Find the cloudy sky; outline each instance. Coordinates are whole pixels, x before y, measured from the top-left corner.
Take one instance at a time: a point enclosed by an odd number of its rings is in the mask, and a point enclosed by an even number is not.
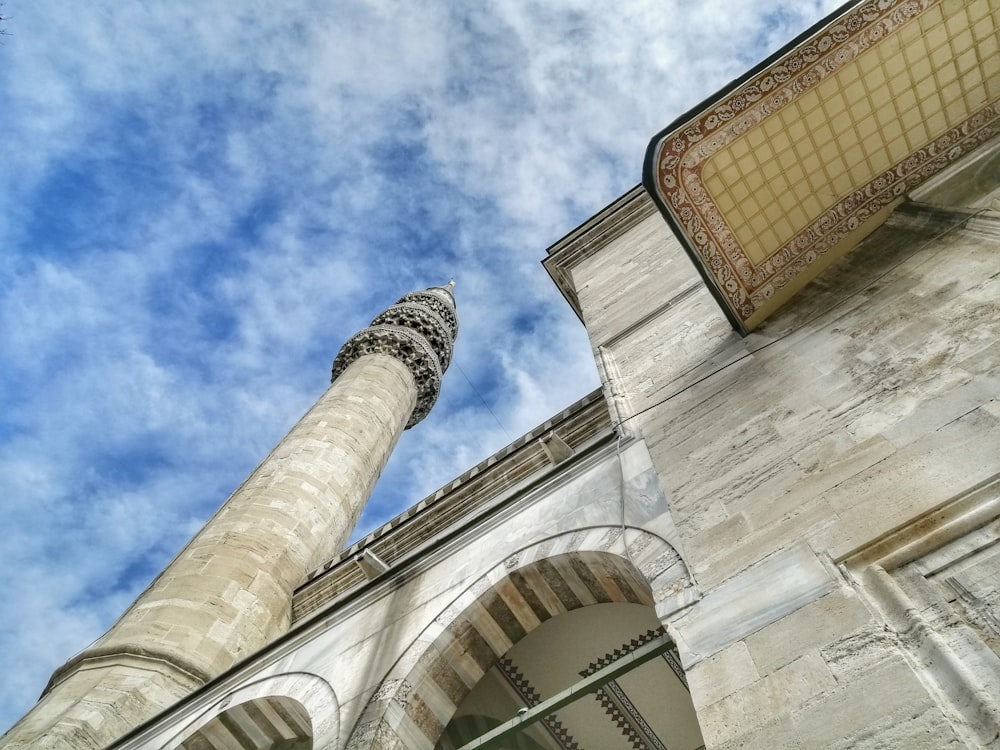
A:
[[[0,120],[3,141],[0,192],[0,730],[33,704],[54,668],[99,636],[326,387],[331,360],[343,342],[404,292],[456,279],[462,330],[441,399],[429,418],[404,436],[361,525],[370,530],[598,385],[584,332],[539,264],[546,247],[639,181],[644,146],[655,132],[839,5],[838,0],[497,0],[493,2],[364,0],[201,0],[197,3],[42,0],[7,0],[0,58]]]

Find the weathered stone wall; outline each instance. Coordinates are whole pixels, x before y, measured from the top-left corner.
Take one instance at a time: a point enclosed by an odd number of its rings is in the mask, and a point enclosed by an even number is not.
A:
[[[1000,307],[996,257],[1000,217],[908,209],[901,212],[745,340],[732,331],[665,224],[655,216],[576,263],[571,274],[609,393],[616,394],[627,426],[645,436],[677,525],[682,552],[705,598],[670,625],[684,656],[708,747],[943,747],[980,742],[991,733],[952,710],[948,682],[929,677],[854,577],[834,564],[887,533],[922,516],[1000,473]],[[817,566],[806,583],[798,573],[805,563]]]

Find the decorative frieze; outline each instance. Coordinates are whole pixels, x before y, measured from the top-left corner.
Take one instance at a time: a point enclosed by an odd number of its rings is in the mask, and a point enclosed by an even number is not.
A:
[[[358,333],[344,344],[333,363],[332,380],[336,380],[354,361],[367,354],[386,354],[404,363],[413,375],[417,388],[417,403],[406,425],[412,427],[426,417],[439,396],[442,377],[451,361],[458,325],[452,289],[454,282],[445,287],[433,287],[427,290],[409,293],[375,318],[369,326]]]

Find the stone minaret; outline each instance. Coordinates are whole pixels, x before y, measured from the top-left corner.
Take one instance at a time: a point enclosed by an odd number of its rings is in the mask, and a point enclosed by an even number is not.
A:
[[[449,364],[458,327],[451,284],[406,295],[345,344],[334,361],[332,385],[196,536],[101,639],[57,670],[38,704],[0,740],[2,748],[102,748],[287,630],[290,623],[292,591],[315,569],[338,553],[344,546],[402,430],[424,419],[438,396],[442,374]]]

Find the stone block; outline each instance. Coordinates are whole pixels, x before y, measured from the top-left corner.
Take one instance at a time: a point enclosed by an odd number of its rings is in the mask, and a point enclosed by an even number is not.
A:
[[[965,743],[938,707],[931,707],[917,713],[903,709],[887,715],[874,711],[869,714],[870,723],[861,729],[833,738],[831,732],[825,733],[829,738],[821,741],[828,744],[819,745],[809,744],[802,747],[823,747],[832,750],[885,750],[889,748],[903,750],[956,750],[979,746]],[[803,737],[803,742],[814,742],[813,736]]]
[[[884,626],[874,622],[852,632],[822,648],[820,654],[838,680],[847,681],[856,679],[862,675],[885,666],[884,662],[900,657],[895,636]]]
[[[911,412],[883,432],[884,436],[896,446],[901,447],[943,428],[952,422],[994,398],[1000,391],[1000,379],[994,376],[985,375],[972,379],[962,370],[942,373],[932,381],[936,393],[916,393]]]
[[[712,750],[757,750],[764,747],[770,750],[799,750],[805,748],[797,735],[796,728],[790,717],[784,716],[776,720],[725,741],[715,743],[711,745]]]
[[[696,665],[686,673],[693,701],[696,709],[712,704],[758,680],[760,676],[748,650],[745,642],[737,642]]]
[[[758,529],[748,535],[738,544],[719,547],[714,555],[700,558],[689,554],[689,563],[698,583],[704,587],[714,586],[738,574],[776,550],[806,543],[817,549],[825,548],[832,533],[839,523],[839,517],[821,497],[804,503],[796,513],[787,516],[765,529]]]
[[[971,373],[982,373],[993,372],[1000,369],[1000,342],[995,342],[979,347],[969,347],[970,351],[957,364],[963,369]]]
[[[986,408],[978,407],[912,443],[877,464],[835,487],[823,495],[841,519],[841,526],[829,550],[836,560],[907,521],[939,505],[963,490],[996,474],[1000,469],[1000,420]]]
[[[685,542],[685,548],[691,560],[705,560],[717,554],[719,550],[731,549],[742,542],[751,532],[751,526],[744,513],[737,513],[726,518],[720,522],[694,535]]]
[[[672,623],[685,668],[690,666],[776,621],[834,589],[837,585],[828,571],[807,545],[801,543],[777,552],[710,591],[687,613]]]
[[[745,641],[748,652],[760,674],[765,675],[811,651],[835,642],[864,625],[872,622],[871,613],[853,593],[843,588],[831,592],[793,612],[776,622],[749,636]]]
[[[806,748],[895,748],[936,750],[948,746],[955,735],[947,725],[934,720],[940,714],[931,697],[902,656],[896,655],[868,673],[848,677],[836,682],[837,689],[808,704],[793,710],[792,715],[797,734]],[[920,739],[921,728],[916,737],[911,736],[913,728],[909,725],[918,719],[917,726],[927,729],[926,720],[933,729],[932,733]],[[919,719],[926,714],[928,719]]]
[[[698,711],[699,722],[708,748],[731,742],[791,714],[796,708],[813,702],[836,687],[836,681],[818,654],[814,653],[801,658],[712,704],[704,707]]]
[[[842,443],[850,438],[838,436],[823,441],[821,445],[812,445],[792,455],[792,462],[803,467],[802,474],[786,486],[781,493],[765,497],[755,494],[746,504],[746,513],[755,529],[765,529],[802,510],[802,506],[823,493],[883,460],[896,450],[889,441],[879,435],[859,443],[851,441],[847,446]]]

